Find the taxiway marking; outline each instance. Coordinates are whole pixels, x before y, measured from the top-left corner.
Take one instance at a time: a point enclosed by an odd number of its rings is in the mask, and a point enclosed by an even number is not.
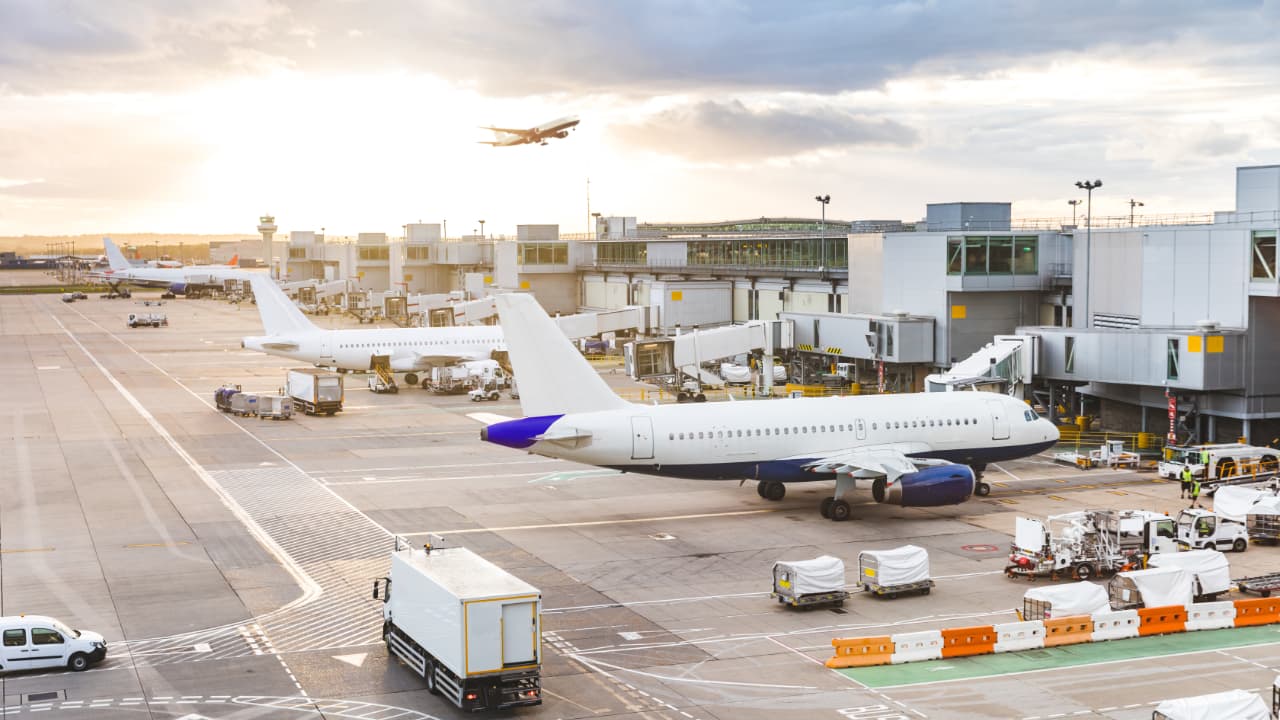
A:
[[[724,512],[622,519],[514,526],[420,531],[403,533],[399,535],[412,536],[434,534],[449,535],[488,532],[497,532],[612,525],[723,517],[751,515],[780,512],[782,508]]]

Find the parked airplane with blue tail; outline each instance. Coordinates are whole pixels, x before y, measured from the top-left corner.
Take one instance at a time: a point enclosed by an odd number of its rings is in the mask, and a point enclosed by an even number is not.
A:
[[[1056,427],[1016,398],[984,392],[958,392],[739,401],[719,403],[645,405],[630,403],[617,396],[529,294],[498,295],[498,310],[525,417],[515,420],[479,413],[472,416],[489,424],[481,432],[481,440],[540,455],[629,472],[682,478],[756,480],[758,493],[768,500],[782,500],[788,483],[835,479],[835,492],[820,503],[823,516],[837,521],[849,518],[852,509],[843,496],[862,482],[877,502],[913,507],[952,505],[991,491],[980,476],[987,464],[1030,456],[1054,446],[1059,436]]]

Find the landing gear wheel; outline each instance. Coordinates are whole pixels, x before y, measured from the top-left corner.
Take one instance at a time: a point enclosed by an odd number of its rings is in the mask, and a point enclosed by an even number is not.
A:
[[[851,509],[848,503],[843,500],[833,500],[830,507],[829,514],[829,518],[833,521],[839,522],[848,520],[851,514]]]
[[[1235,552],[1244,552],[1247,548],[1247,541],[1242,538],[1238,538],[1233,542],[1232,549]]]
[[[974,493],[978,496],[983,497],[990,496],[991,488],[988,483],[981,481],[976,483]]]
[[[433,694],[440,694],[440,690],[437,683],[436,674],[436,669],[434,660],[427,658],[424,670],[424,678],[427,690]]]
[[[407,373],[404,377],[405,383],[410,386],[415,386],[419,384],[419,379],[416,373]]]
[[[1075,566],[1075,573],[1078,580],[1086,581],[1092,578],[1093,574],[1093,569],[1091,565],[1087,563],[1080,563]]]
[[[831,508],[834,501],[833,497],[822,498],[820,505],[820,513],[823,518],[830,518]]]
[[[771,501],[779,501],[785,497],[786,489],[783,483],[775,481],[760,481],[757,486],[757,490],[761,497]]]

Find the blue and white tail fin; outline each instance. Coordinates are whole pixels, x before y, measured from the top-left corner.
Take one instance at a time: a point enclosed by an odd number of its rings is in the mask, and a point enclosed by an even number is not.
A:
[[[109,266],[112,271],[119,271],[131,269],[132,265],[127,260],[119,249],[109,237],[103,237],[105,253]]]
[[[519,385],[521,409],[527,417],[589,412],[626,408],[629,404],[614,393],[531,295],[523,294],[497,295],[496,302],[505,339],[515,377]]]
[[[296,305],[270,277],[264,274],[253,274],[250,279],[254,297],[266,334],[276,336],[315,331],[320,329],[301,312]]]

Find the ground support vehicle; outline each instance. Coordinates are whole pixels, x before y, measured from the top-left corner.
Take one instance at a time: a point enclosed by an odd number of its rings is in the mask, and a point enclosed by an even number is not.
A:
[[[1195,590],[1195,580],[1193,574],[1176,566],[1119,572],[1108,584],[1108,593],[1112,610],[1118,610],[1175,605],[1186,605],[1194,602]]]
[[[1194,580],[1194,598],[1196,602],[1216,600],[1219,595],[1230,591],[1232,584],[1228,562],[1223,553],[1213,550],[1194,550],[1185,552],[1160,554],[1151,558],[1150,567],[1157,568],[1173,567],[1183,569],[1192,575]]]
[[[918,546],[906,545],[891,550],[863,551],[859,553],[859,582],[867,593],[895,598],[904,593],[917,592],[923,595],[929,594],[934,584],[930,577],[928,552]]]
[[[1262,597],[1269,597],[1275,592],[1280,590],[1280,573],[1271,573],[1264,575],[1244,578],[1234,581],[1238,589],[1242,592],[1256,594]]]
[[[106,657],[107,645],[102,635],[96,632],[75,630],[53,618],[39,615],[0,616],[0,635],[3,639],[0,649],[0,671],[11,671],[66,667],[74,671],[83,671]]]
[[[1039,620],[1066,617],[1074,615],[1087,615],[1097,612],[1110,610],[1109,596],[1105,587],[1085,581],[1060,585],[1053,585],[1037,587],[1029,590],[1024,594],[1024,603],[1019,620]]]
[[[1005,573],[1010,577],[1047,578],[1072,577],[1079,580],[1087,580],[1101,574],[1118,572],[1142,567],[1146,558],[1157,553],[1176,551],[1174,521],[1167,516],[1149,511],[1133,510],[1087,510],[1047,517],[1046,521],[1016,517],[1015,536]]]
[[[167,316],[159,313],[131,313],[128,317],[126,322],[129,328],[144,327],[160,327],[168,325]]]
[[[379,355],[373,357],[371,361],[371,374],[368,379],[368,388],[375,393],[398,393],[399,388],[391,368],[389,355]],[[417,379],[411,374],[406,376],[406,381]]]
[[[1248,531],[1245,524],[1227,520],[1211,510],[1193,508],[1180,511],[1177,520],[1177,542],[1181,549],[1212,549],[1224,551],[1244,552],[1248,545]]]
[[[227,385],[220,387],[214,394],[216,408],[223,412],[231,412],[232,408],[232,400],[233,396],[241,392],[241,385]]]
[[[1082,453],[1075,451],[1056,453],[1054,457],[1056,461],[1075,465],[1083,469],[1090,469],[1096,467],[1121,468],[1126,467],[1137,468],[1141,460],[1138,453],[1125,451],[1123,441],[1117,440],[1108,440],[1098,449]]]
[[[257,412],[259,419],[287,420],[292,417],[293,409],[293,403],[292,398],[282,395],[259,395]]]
[[[1246,513],[1246,528],[1250,542],[1261,542],[1273,545],[1280,541],[1280,496],[1274,495],[1262,495],[1249,507]],[[1220,505],[1215,498],[1215,510]]]
[[[842,606],[849,595],[845,588],[845,567],[843,561],[831,556],[823,556],[810,560],[776,562],[773,567],[773,590],[770,596],[791,607],[807,608],[818,606]]]
[[[1275,477],[1280,469],[1280,451],[1273,448],[1234,443],[1187,446],[1170,446],[1165,449],[1165,459],[1157,464],[1157,471],[1161,478],[1180,480],[1183,469],[1189,467],[1194,475],[1201,480],[1207,491],[1225,484],[1255,482]]]
[[[1152,713],[1153,720],[1204,720],[1220,718],[1230,718],[1234,720],[1272,720],[1272,712],[1261,697],[1248,691],[1236,689],[1206,695],[1166,700],[1158,704]],[[1273,705],[1276,705],[1276,690],[1273,685]]]
[[[467,393],[479,384],[494,383],[498,389],[507,385],[507,376],[496,360],[479,360],[448,366],[436,366],[432,368],[430,376],[423,379],[422,387],[427,390],[442,394],[458,394]]]
[[[289,369],[286,379],[286,394],[293,399],[294,405],[307,415],[324,414],[331,416],[342,410],[344,398],[344,387],[342,375],[324,370],[311,368]]]
[[[463,710],[471,711],[541,704],[540,669],[540,591],[467,549],[459,547],[442,547],[439,539],[421,549],[411,547],[397,537],[389,575],[374,582],[374,599],[383,599],[383,636],[389,651],[423,679],[428,690],[441,695]]]
[[[490,401],[496,401],[500,399],[500,394],[496,383],[491,381],[479,385],[473,389],[468,394],[472,402]]]

